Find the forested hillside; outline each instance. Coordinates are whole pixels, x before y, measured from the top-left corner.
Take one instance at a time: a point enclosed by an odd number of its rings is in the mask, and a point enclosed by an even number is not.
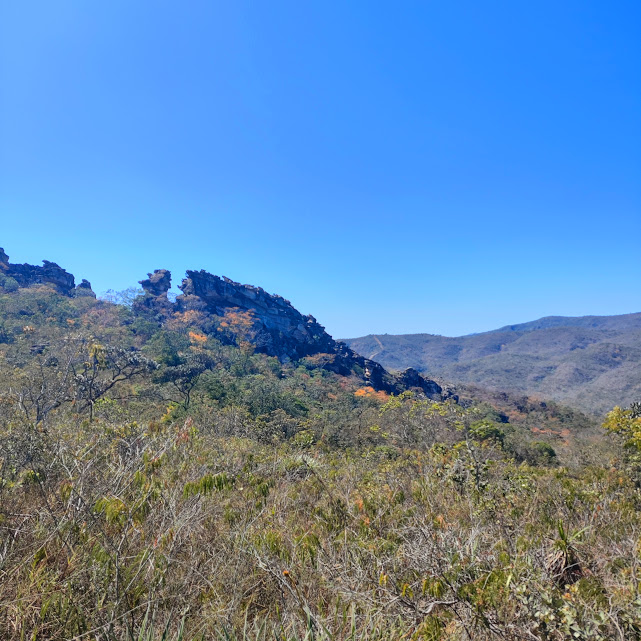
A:
[[[516,391],[546,399],[553,399],[581,410],[601,416],[615,405],[627,405],[641,396],[641,313],[616,316],[549,317],[528,323],[508,326],[489,332],[459,337],[448,337],[426,334],[400,335],[376,335],[344,340],[355,351],[393,370],[413,367],[426,375],[454,382],[474,384],[496,389]]]
[[[12,266],[5,258],[0,280],[0,637],[8,639],[365,639],[636,639],[641,635],[641,604],[638,585],[641,500],[638,447],[641,424],[637,407],[612,412],[607,426],[614,438],[587,416],[558,404],[474,388],[440,385],[412,371],[395,376],[331,339],[313,317],[303,317],[285,299],[202,272],[188,272],[176,303],[166,298],[171,275],[160,269],[143,279],[141,293],[96,299],[87,280],[80,287],[57,266]]]

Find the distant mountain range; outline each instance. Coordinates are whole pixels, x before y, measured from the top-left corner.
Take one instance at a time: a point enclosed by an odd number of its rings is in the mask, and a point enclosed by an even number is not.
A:
[[[502,327],[488,332],[458,337],[448,337],[428,334],[372,335],[344,340],[352,349],[392,370],[412,367],[426,375],[440,377],[453,382],[481,385],[488,388],[522,392],[531,395],[552,399],[593,414],[601,414],[610,410],[614,405],[626,406],[641,399],[641,312],[623,315],[571,317],[551,316],[530,322]]]

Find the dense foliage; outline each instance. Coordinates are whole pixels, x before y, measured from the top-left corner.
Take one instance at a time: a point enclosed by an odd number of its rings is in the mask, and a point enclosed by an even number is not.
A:
[[[636,409],[613,411],[606,425],[622,443],[599,437],[588,420],[554,405],[501,402],[489,395],[438,404],[412,391],[393,397],[322,369],[322,355],[287,364],[254,352],[243,315],[233,311],[220,318],[200,311],[162,316],[105,301],[62,297],[45,288],[6,290],[0,299],[0,635],[8,639],[299,639],[641,639],[640,567],[641,499],[636,463],[638,430]]]

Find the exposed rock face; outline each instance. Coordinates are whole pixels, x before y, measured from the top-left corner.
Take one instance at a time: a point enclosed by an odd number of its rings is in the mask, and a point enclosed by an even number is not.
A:
[[[96,295],[92,289],[91,284],[87,279],[82,279],[81,283],[75,287],[75,296],[88,296],[96,299]]]
[[[262,288],[239,284],[225,277],[221,278],[202,270],[198,272],[187,270],[187,276],[180,287],[186,297],[196,296],[205,303],[208,311],[221,316],[230,309],[251,311],[255,318],[255,342],[260,351],[278,357],[282,360],[297,359],[314,354],[332,352],[335,348],[335,342],[318,322],[311,316],[304,316],[293,307],[290,302],[279,296],[266,293]],[[184,298],[179,296],[179,303],[185,304]]]
[[[9,256],[0,247],[0,269],[5,275],[14,279],[20,287],[27,287],[38,284],[44,284],[53,286],[61,293],[68,296],[73,296],[75,288],[75,281],[74,276],[55,263],[45,260],[41,266],[26,264],[13,264],[9,263]]]
[[[257,351],[279,358],[282,362],[295,361],[313,357],[315,365],[345,376],[356,375],[361,377],[365,385],[392,393],[400,393],[408,389],[419,389],[432,399],[450,397],[451,393],[442,389],[436,382],[424,378],[411,368],[399,374],[391,374],[379,364],[355,353],[344,343],[335,341],[311,315],[303,315],[281,296],[268,294],[261,288],[237,283],[225,277],[221,278],[204,271],[189,271],[180,288],[183,293],[174,304],[167,298],[171,284],[171,271],[158,268],[145,279],[139,281],[145,293],[133,302],[134,313],[152,314],[160,324],[175,311],[200,310],[219,316],[238,311],[246,313],[251,327],[251,340]],[[42,266],[10,263],[7,253],[0,247],[0,276],[12,278],[20,288],[41,284],[52,286],[65,296],[89,296],[95,298],[90,282],[85,279],[76,287],[74,276],[55,263],[44,260]]]
[[[161,320],[173,311],[174,306],[168,299],[168,292],[171,286],[171,271],[164,269],[157,269],[152,273],[148,273],[148,278],[140,281],[139,282],[144,291],[144,295],[135,300],[133,306],[134,312],[151,311]]]
[[[204,308],[209,312],[220,316],[231,310],[252,313],[254,342],[257,351],[278,357],[283,362],[315,356],[319,366],[342,375],[361,375],[366,385],[392,393],[399,393],[411,388],[419,389],[431,398],[440,399],[447,395],[436,382],[424,378],[414,370],[408,370],[398,375],[391,374],[379,364],[355,353],[345,344],[334,340],[312,315],[304,316],[282,297],[268,294],[262,288],[239,284],[225,277],[221,278],[203,270],[188,272],[180,287],[184,294],[178,297],[177,304],[180,309]]]
[[[443,393],[443,389],[434,381],[425,378],[412,368],[407,368],[396,377],[401,385],[406,388],[420,388],[425,392],[427,396],[431,398]]]
[[[166,296],[171,286],[171,271],[164,269],[158,269],[152,273],[148,273],[148,278],[143,280],[139,281],[145,293],[155,296]]]

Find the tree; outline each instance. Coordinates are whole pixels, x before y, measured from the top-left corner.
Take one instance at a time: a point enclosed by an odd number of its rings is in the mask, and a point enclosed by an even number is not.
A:
[[[66,403],[75,403],[79,413],[88,410],[92,420],[95,402],[119,384],[149,373],[158,368],[158,363],[141,355],[138,351],[98,344],[85,336],[68,336],[48,344],[38,346],[38,351],[20,370],[12,389],[13,395],[26,419],[37,424],[46,422],[49,413]]]
[[[118,384],[155,371],[159,367],[156,362],[144,356],[136,350],[126,350],[120,347],[104,346],[97,343],[93,343],[88,346],[87,359],[77,365],[73,364],[75,394],[75,398],[82,403],[82,409],[89,409],[91,418],[93,418],[94,403]]]
[[[131,308],[136,298],[143,295],[144,291],[138,287],[133,286],[123,290],[117,291],[110,289],[100,296],[101,300],[118,305],[123,305],[129,308]]]
[[[606,430],[617,434],[623,438],[624,446],[629,449],[641,453],[641,403],[634,403],[627,409],[622,409],[618,406],[609,412],[603,425]]]
[[[629,408],[623,409],[617,406],[608,414],[604,423],[603,427],[610,432],[618,435],[621,439],[627,454],[626,458],[629,466],[629,471],[641,480],[641,403],[636,403],[632,404]]]
[[[191,394],[201,375],[206,371],[211,369],[215,366],[216,362],[209,354],[202,352],[189,352],[183,356],[178,364],[165,366],[158,374],[155,378],[156,382],[163,383],[171,383],[181,396],[181,402],[186,410],[191,402]]]

